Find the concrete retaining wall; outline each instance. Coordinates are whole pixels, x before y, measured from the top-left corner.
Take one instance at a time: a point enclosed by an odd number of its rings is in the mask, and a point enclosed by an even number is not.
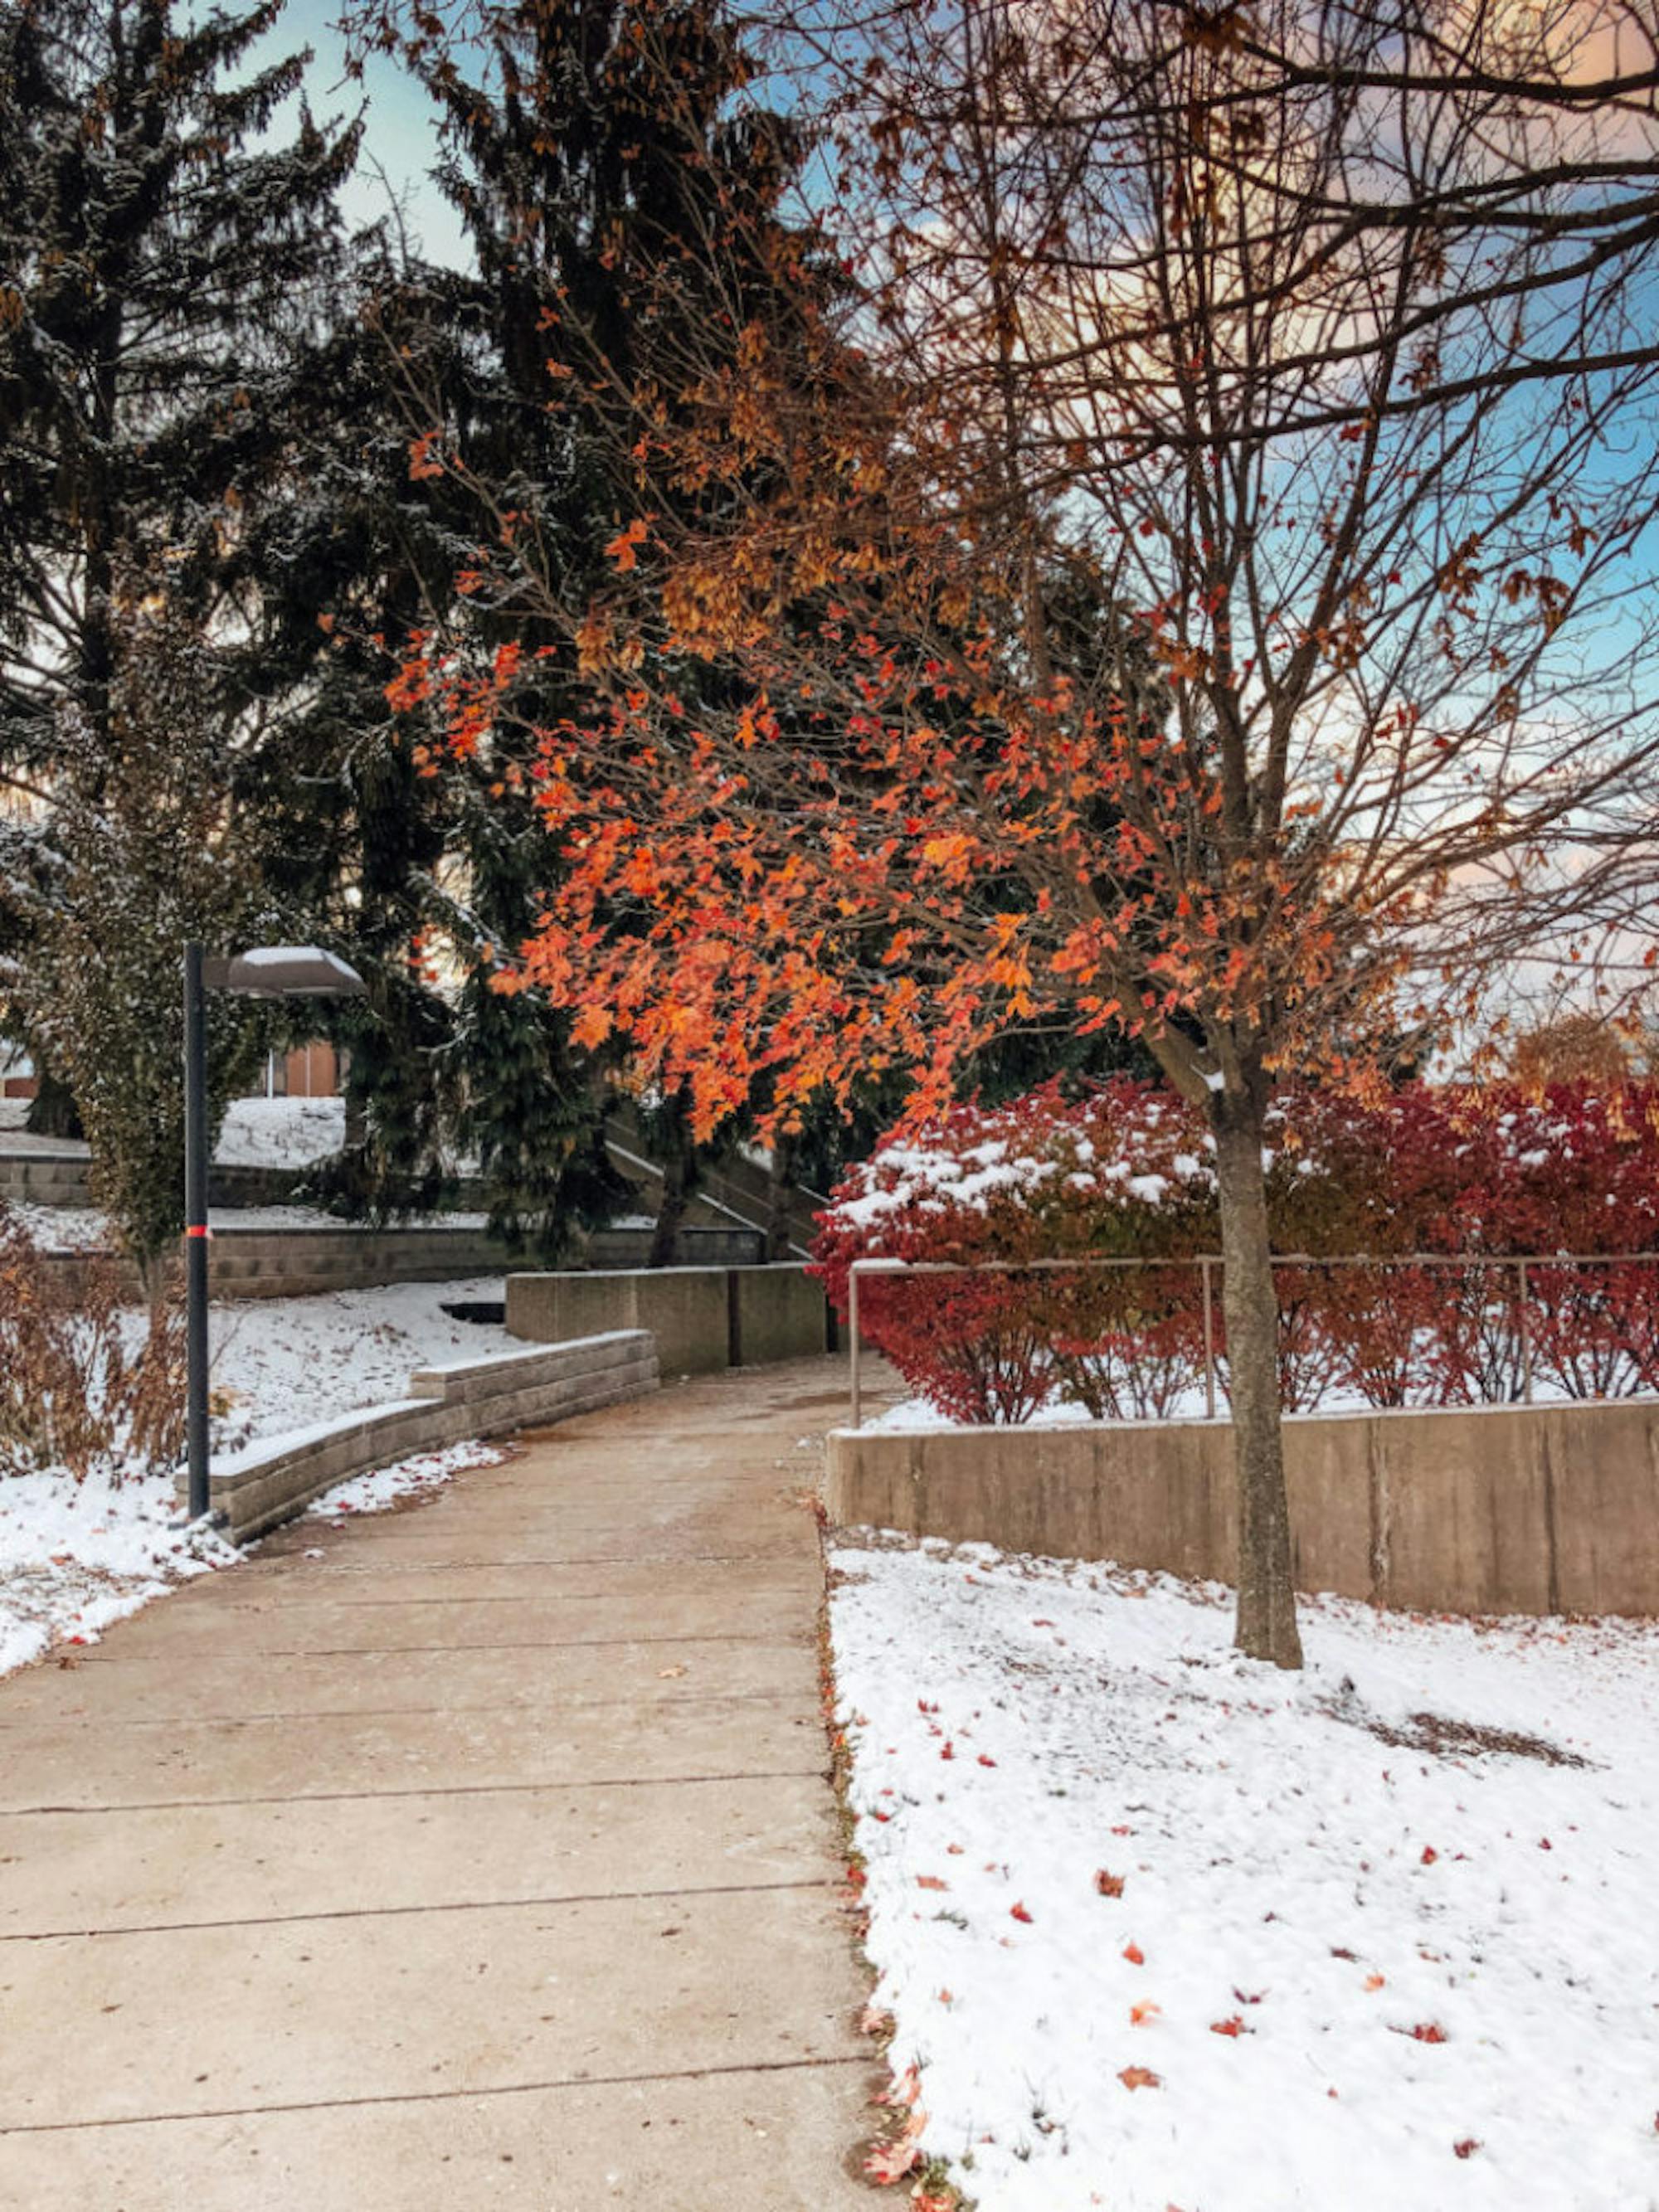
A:
[[[1297,1416],[1285,1421],[1285,1455],[1297,1585],[1413,1610],[1483,1613],[1659,1615],[1659,1402],[1630,1402]],[[1112,1559],[1127,1565],[1231,1582],[1236,1573],[1231,1427],[1225,1423],[1176,1422],[1030,1429],[836,1432],[829,1440],[828,1510],[836,1525],[871,1525],[1050,1556]]]
[[[548,1425],[656,1389],[659,1364],[651,1337],[638,1331],[604,1334],[538,1351],[422,1370],[412,1377],[410,1399],[357,1412],[283,1440],[255,1445],[212,1468],[210,1507],[233,1540],[245,1542],[295,1515],[321,1493],[352,1476],[461,1441]]]
[[[692,1267],[640,1271],[592,1271],[510,1274],[507,1280],[507,1326],[512,1334],[532,1341],[553,1342],[599,1329],[644,1328],[656,1336],[663,1374],[697,1373],[823,1352],[830,1344],[827,1304],[822,1289],[795,1264],[750,1268]]]
[[[763,1237],[756,1231],[735,1227],[694,1226],[679,1230],[674,1241],[677,1264],[716,1267],[743,1267],[758,1264],[763,1257]],[[589,1232],[579,1257],[586,1268],[615,1272],[647,1267],[653,1232],[651,1229],[604,1228]]]

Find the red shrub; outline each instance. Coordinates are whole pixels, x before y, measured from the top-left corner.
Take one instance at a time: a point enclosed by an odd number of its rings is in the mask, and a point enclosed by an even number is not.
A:
[[[1376,1405],[1503,1402],[1522,1395],[1527,1370],[1551,1394],[1591,1397],[1659,1389],[1659,1267],[1561,1258],[1659,1249],[1659,1089],[1553,1085],[1539,1094],[1414,1085],[1368,1106],[1329,1092],[1295,1095],[1276,1109],[1269,1200],[1277,1249],[1296,1256],[1279,1268],[1281,1387],[1291,1407],[1346,1399]],[[1167,1092],[1124,1079],[1068,1103],[1053,1085],[994,1112],[962,1106],[937,1124],[896,1135],[843,1183],[821,1221],[817,1268],[842,1313],[854,1259],[1004,1263],[1006,1273],[860,1279],[861,1327],[915,1388],[956,1419],[1015,1422],[1056,1395],[1100,1418],[1162,1415],[1194,1399],[1204,1366],[1200,1254],[1219,1249],[1212,1148],[1200,1114]],[[1169,1262],[1147,1268],[1034,1271],[1030,1263],[1089,1255]],[[1226,1379],[1218,1269],[1212,1319],[1218,1381]],[[1387,1265],[1339,1265],[1358,1254]]]

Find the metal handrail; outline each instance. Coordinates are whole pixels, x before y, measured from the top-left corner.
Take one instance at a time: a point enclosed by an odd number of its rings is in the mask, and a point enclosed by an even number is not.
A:
[[[1204,1362],[1206,1418],[1214,1419],[1217,1409],[1213,1318],[1213,1270],[1225,1265],[1221,1253],[1201,1253],[1160,1257],[1137,1255],[1085,1255],[1017,1261],[908,1261],[878,1256],[855,1260],[848,1268],[848,1309],[850,1428],[861,1427],[860,1348],[859,1283],[861,1277],[879,1275],[1016,1274],[1084,1269],[1199,1267],[1203,1286]],[[1523,1403],[1533,1401],[1534,1364],[1527,1310],[1529,1268],[1588,1265],[1621,1266],[1659,1261],[1659,1250],[1624,1253],[1500,1255],[1417,1253],[1392,1255],[1272,1255],[1269,1267],[1480,1267],[1513,1269],[1518,1278]]]

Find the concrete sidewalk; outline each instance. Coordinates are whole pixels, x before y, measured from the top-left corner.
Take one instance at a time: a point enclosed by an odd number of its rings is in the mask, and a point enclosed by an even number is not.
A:
[[[335,1528],[311,1519],[118,1627],[71,1668],[48,1665],[0,1682],[0,2205],[57,2212],[589,2212],[611,2205],[659,2212],[852,2212],[872,2200],[849,2172],[872,2055],[854,2026],[864,1993],[835,1892],[839,1867],[817,1696],[815,1636],[822,1586],[815,1523],[797,1499],[818,1475],[817,1438],[845,1403],[841,1368],[817,1360],[702,1379],[546,1433],[506,1466],[464,1474],[428,1505]]]

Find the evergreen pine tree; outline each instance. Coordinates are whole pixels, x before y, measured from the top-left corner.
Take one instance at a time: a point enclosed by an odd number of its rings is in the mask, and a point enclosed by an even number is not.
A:
[[[321,132],[303,108],[290,143],[268,143],[283,106],[299,92],[305,55],[258,67],[252,51],[279,20],[280,1],[194,21],[169,0],[32,0],[0,15],[0,784],[12,798],[0,873],[0,1024],[25,1039],[50,1076],[70,1073],[27,1010],[40,997],[18,987],[35,959],[29,917],[64,896],[59,812],[94,803],[104,783],[121,774],[132,720],[116,708],[131,625],[122,617],[120,574],[148,575],[196,641],[191,704],[214,744],[227,805],[261,748],[282,745],[281,692],[297,675],[265,664],[260,577],[249,560],[268,507],[293,492],[296,402],[330,313],[327,283],[342,244],[335,198],[356,157],[356,131]]]

